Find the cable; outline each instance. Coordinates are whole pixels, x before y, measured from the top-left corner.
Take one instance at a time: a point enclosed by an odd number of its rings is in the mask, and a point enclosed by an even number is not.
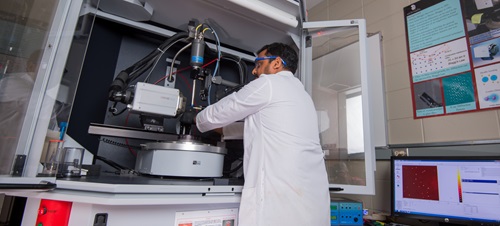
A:
[[[181,53],[186,49],[192,45],[192,43],[188,43],[188,44],[179,50],[174,57],[172,61],[170,73],[168,81],[172,81],[173,71],[173,70],[175,63],[176,59],[180,53]]]
[[[245,62],[239,57],[227,54],[223,54],[222,56],[222,60],[223,59],[229,60],[235,62],[238,66],[240,70],[240,84],[244,84],[247,80],[247,66]]]
[[[186,85],[188,89],[189,90],[193,90],[191,85],[184,76],[179,76]],[[172,75],[177,74],[181,75],[179,73],[184,71],[192,68],[192,66],[187,66],[187,67],[177,70],[174,72],[172,72]],[[166,79],[170,75],[166,75],[164,76],[152,84],[156,84],[155,85]],[[204,68],[215,62],[218,59],[214,59],[200,67]],[[173,71],[173,69],[170,70]],[[194,102],[193,104],[195,104]]]
[[[112,145],[120,147],[128,148],[130,145],[109,139],[105,138],[100,138],[99,141]],[[142,147],[138,146],[130,146],[137,149],[139,149]]]
[[[158,51],[162,52],[160,54],[160,55],[155,58],[154,59],[154,63],[145,80],[146,83],[152,72],[156,66],[156,65],[163,55],[167,50],[178,42],[186,39],[179,39],[177,40],[176,40],[171,43],[164,48],[162,49],[158,48]],[[140,72],[137,72],[137,76],[139,76],[146,70],[144,70],[139,73]],[[151,65],[151,61],[147,63],[145,67]]]
[[[203,24],[199,24],[195,29],[196,33],[197,33],[199,28],[203,26]]]
[[[192,66],[189,66],[178,70],[174,72],[173,73],[173,74],[177,74],[178,73],[192,68]],[[209,62],[201,66],[203,68],[204,68],[215,62],[218,59],[214,59]],[[168,75],[167,75],[163,77],[158,80],[154,83],[152,84],[157,84],[162,81],[166,78],[170,76]],[[171,71],[173,71],[172,69]]]
[[[237,91],[243,87],[245,85],[247,75],[246,70],[247,70],[246,63],[243,62],[240,57],[235,57],[231,55],[222,55],[222,59],[231,61],[237,64],[239,73],[240,73],[240,84],[225,91],[223,92],[227,93],[221,97],[216,97],[216,101],[219,100],[224,97],[233,92]],[[209,88],[209,93],[211,93],[211,85]]]
[[[117,116],[121,114],[126,110],[127,110],[127,107],[125,107],[120,111],[117,113],[114,111],[117,110],[116,107],[118,103],[119,102],[114,102],[113,106],[108,109],[111,112],[113,116]]]
[[[127,107],[124,107],[122,110],[117,113],[113,112],[112,113],[113,116],[117,116],[122,114],[123,113],[127,110]]]
[[[227,57],[223,56],[222,59],[227,59],[227,60],[235,62],[238,66],[240,77],[240,83],[244,82],[243,81],[243,77],[242,75],[244,74],[243,69],[243,67],[241,63],[241,59],[238,61],[232,58]]]
[[[213,76],[215,77],[219,70],[219,66],[221,57],[220,42],[220,41],[217,34],[213,28],[208,24],[204,24],[209,28],[205,28],[203,31],[203,33],[208,29],[212,31],[212,34],[214,34],[216,40],[217,56],[217,63],[214,70]],[[208,105],[211,105],[210,101],[211,99],[211,83],[209,83],[208,92]]]
[[[157,59],[158,55],[162,54],[171,46],[181,40],[189,41],[189,34],[186,32],[182,32],[176,34],[172,36],[163,43],[157,48],[151,52],[145,57],[140,60],[127,68],[121,71],[116,77],[111,84],[108,90],[108,98],[112,101],[123,101],[116,97],[116,93],[124,90],[128,87],[130,83],[151,67]]]
[[[136,151],[132,149],[128,142],[128,138],[125,138],[126,146],[127,144],[128,149],[133,156],[136,157],[137,157],[137,155]],[[126,119],[125,120],[125,126],[127,126],[128,122],[128,117],[129,119],[130,111],[127,115]]]
[[[130,170],[130,169],[119,164],[111,160],[105,158],[101,156],[96,155],[95,158],[101,161],[118,170],[122,170],[125,169]]]
[[[161,58],[165,51],[162,51],[162,54],[156,58],[156,59],[148,74],[144,80],[145,83],[148,83],[148,80],[154,69]]]
[[[188,36],[189,35],[185,32],[182,33],[178,33],[175,35],[166,40],[166,41],[144,58],[139,61],[125,70],[125,72],[129,72],[129,76],[128,83],[129,83],[135,79],[146,70],[150,67],[152,63],[151,62],[155,60],[157,56],[162,54],[169,48],[174,44],[181,40],[186,39],[187,41]]]
[[[178,73],[189,69],[193,67],[189,66],[184,68],[174,71],[176,72],[173,72],[173,74],[177,74]],[[168,77],[170,76],[168,75],[166,75],[164,76],[152,84],[157,84],[162,81]],[[170,70],[173,71],[173,68]]]
[[[137,154],[135,150],[133,149],[132,148],[129,144],[128,142],[128,138],[125,138],[125,141],[127,146],[129,150],[135,158],[136,156],[137,158]]]

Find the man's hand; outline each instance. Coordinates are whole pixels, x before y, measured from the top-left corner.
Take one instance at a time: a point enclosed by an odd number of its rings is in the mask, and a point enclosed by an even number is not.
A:
[[[198,113],[198,112],[192,109],[188,110],[189,111],[184,112],[180,118],[180,123],[182,124],[189,125],[196,124],[196,117]]]

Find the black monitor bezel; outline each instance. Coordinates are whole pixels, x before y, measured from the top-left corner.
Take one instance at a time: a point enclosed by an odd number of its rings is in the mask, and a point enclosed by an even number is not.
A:
[[[409,214],[399,212],[395,212],[395,173],[394,166],[395,160],[466,160],[470,161],[479,160],[495,160],[500,161],[500,156],[391,156],[390,163],[391,161],[391,166],[390,170],[391,176],[391,217],[397,218],[399,217],[401,218],[414,219],[422,221],[430,221],[442,223],[453,224],[478,225],[498,225],[500,222],[484,221],[480,221],[476,220],[451,217],[444,217],[421,215],[413,213]]]

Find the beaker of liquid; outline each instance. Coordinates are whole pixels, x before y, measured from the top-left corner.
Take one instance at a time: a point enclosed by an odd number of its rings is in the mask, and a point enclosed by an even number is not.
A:
[[[85,148],[69,147],[65,147],[63,151],[63,154],[61,160],[61,164],[60,164],[58,177],[80,177],[81,175],[81,171],[84,152]]]

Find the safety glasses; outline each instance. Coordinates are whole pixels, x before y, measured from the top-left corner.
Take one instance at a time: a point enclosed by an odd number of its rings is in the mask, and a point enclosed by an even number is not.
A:
[[[269,59],[275,59],[279,57],[277,56],[268,56],[264,57],[261,57],[255,58],[255,63],[257,63],[259,61]],[[280,59],[281,61],[284,66],[287,66],[285,62],[281,57]]]

